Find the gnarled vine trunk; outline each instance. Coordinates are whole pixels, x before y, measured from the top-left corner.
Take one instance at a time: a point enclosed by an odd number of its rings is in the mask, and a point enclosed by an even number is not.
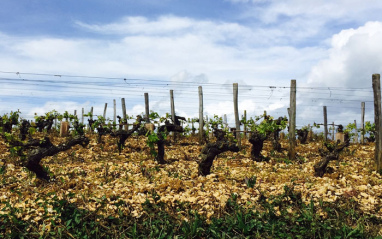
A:
[[[211,168],[213,164],[213,161],[217,155],[227,151],[237,152],[239,151],[239,147],[235,144],[230,142],[224,141],[218,141],[214,143],[209,143],[202,149],[201,154],[201,159],[198,163],[198,174],[202,176],[205,176],[210,174]]]
[[[51,143],[47,136],[43,141],[39,140],[33,140],[25,144],[20,145],[26,148],[33,148],[26,156],[26,161],[23,163],[26,168],[35,173],[37,178],[43,179],[49,181],[50,179],[47,171],[40,165],[40,161],[45,157],[54,155],[62,151],[65,151],[76,145],[81,144],[79,145],[85,146],[89,144],[89,139],[84,136],[77,136],[60,145],[56,146]]]
[[[30,125],[29,121],[25,120],[23,120],[21,124],[20,130],[20,134],[19,137],[22,141],[26,139],[30,126]]]
[[[278,151],[276,152],[281,152],[282,150],[281,143],[279,141],[279,134],[280,130],[277,130],[272,133],[273,137],[272,140],[272,144],[273,150]]]
[[[165,143],[165,139],[163,135],[166,132],[183,132],[183,128],[181,126],[172,124],[167,124],[160,126],[158,129],[158,138],[159,140],[157,141],[158,153],[156,159],[157,160],[159,164],[165,164],[164,156],[165,152],[165,147],[164,149]]]
[[[281,143],[279,141],[279,135],[281,131],[281,128],[277,128],[272,132],[267,132],[267,135],[270,134],[272,138],[272,144],[273,150],[278,151],[276,152],[281,152],[282,150]],[[277,126],[281,126],[283,121],[286,120],[283,117],[279,117],[279,118],[275,120],[265,119],[271,122],[273,121]]]
[[[53,124],[53,119],[50,118],[46,119],[42,117],[36,122],[36,127],[37,127],[39,132],[44,132],[42,131],[46,128],[47,132],[48,131],[52,128]]]
[[[298,129],[297,132],[298,138],[301,144],[306,144],[307,142],[309,131],[308,129]]]
[[[134,124],[132,129],[128,130],[127,131],[122,129],[122,127],[117,131],[116,132],[112,132],[111,135],[114,137],[119,137],[119,140],[117,144],[118,146],[119,154],[121,154],[121,152],[124,147],[124,146],[126,139],[130,137],[134,132],[138,131],[141,125],[141,123],[143,120],[141,116],[139,115],[138,114],[136,122]]]
[[[252,145],[251,150],[251,156],[253,160],[260,162],[265,160],[264,156],[261,155],[261,152],[263,148],[264,142],[266,138],[266,136],[256,131],[253,131],[249,139],[249,141]]]
[[[339,144],[338,142],[333,146],[335,147],[330,146],[328,142],[325,145],[328,151],[323,151],[322,149],[320,153],[324,157],[319,162],[314,165],[315,176],[319,177],[323,177],[323,176],[327,171],[327,167],[330,161],[337,160],[339,159],[339,155],[342,150],[348,146],[349,146],[349,140],[348,140],[343,143]]]
[[[102,143],[102,136],[105,135],[109,133],[111,133],[111,129],[109,128],[104,128],[101,124],[98,128],[97,126],[97,130],[98,136],[97,143]]]
[[[205,145],[201,152],[200,158],[201,156],[201,158],[198,162],[198,175],[205,176],[210,174],[211,168],[213,164],[213,160],[220,154],[227,151],[237,152],[239,151],[239,147],[234,143],[228,141],[225,136],[226,132],[222,130],[217,128],[213,128],[214,132],[213,131],[215,138],[216,136],[217,141],[213,143],[209,143]]]

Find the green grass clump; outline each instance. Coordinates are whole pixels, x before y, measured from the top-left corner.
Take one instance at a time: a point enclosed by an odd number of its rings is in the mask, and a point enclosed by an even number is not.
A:
[[[377,238],[378,226],[382,224],[381,220],[371,216],[364,215],[354,205],[349,203],[347,208],[340,208],[339,203],[335,204],[320,202],[318,206],[312,202],[307,205],[302,202],[301,195],[295,192],[291,187],[285,186],[283,194],[268,198],[261,196],[256,208],[244,207],[237,203],[238,195],[232,195],[227,202],[221,217],[212,217],[208,220],[191,208],[188,204],[179,202],[172,206],[167,205],[160,201],[160,197],[154,191],[147,194],[154,200],[147,200],[142,204],[144,211],[143,215],[138,218],[122,213],[122,208],[129,206],[123,201],[118,199],[108,200],[104,197],[98,199],[97,210],[92,212],[81,209],[67,199],[61,199],[55,198],[39,202],[45,209],[48,205],[53,207],[54,214],[50,215],[46,212],[42,217],[49,220],[52,224],[50,230],[40,231],[42,225],[36,225],[32,218],[28,220],[20,219],[21,210],[15,208],[8,202],[1,202],[0,211],[9,213],[0,213],[0,238],[175,238],[311,238]],[[106,204],[113,204],[116,208],[116,216],[103,216],[98,213],[102,211]],[[187,220],[182,220],[179,211],[183,213]]]

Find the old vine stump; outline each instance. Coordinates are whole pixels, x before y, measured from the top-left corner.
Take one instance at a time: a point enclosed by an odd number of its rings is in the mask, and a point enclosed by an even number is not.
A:
[[[324,157],[319,162],[314,165],[315,176],[319,177],[323,177],[323,176],[327,171],[327,167],[330,161],[339,159],[339,155],[342,150],[346,147],[349,146],[349,141],[345,141],[347,142],[341,143],[338,142],[334,144],[334,146],[329,143],[325,142],[325,146],[328,150],[326,151],[321,150],[321,155]]]
[[[202,149],[200,157],[202,158],[198,161],[198,175],[205,176],[210,174],[210,171],[213,164],[213,160],[220,154],[227,151],[237,152],[239,151],[239,147],[234,143],[228,141],[225,136],[226,132],[222,130],[215,127],[213,132],[215,137],[216,137],[217,141],[213,143],[209,143]]]
[[[26,156],[26,161],[24,162],[24,166],[31,171],[35,173],[37,178],[43,179],[49,181],[50,179],[47,171],[40,165],[40,161],[45,157],[54,155],[62,151],[65,151],[78,144],[84,146],[88,145],[89,139],[84,136],[77,136],[71,139],[66,142],[57,146],[52,144],[48,137],[45,137],[44,140],[33,140],[21,146],[32,149]]]
[[[258,162],[266,160],[265,159],[265,157],[261,155],[261,152],[263,148],[264,142],[266,138],[266,135],[260,133],[256,131],[252,133],[249,139],[249,141],[252,145],[251,150],[251,155],[252,159]]]
[[[202,149],[201,154],[201,159],[198,163],[198,174],[202,176],[210,175],[210,171],[213,164],[213,161],[217,155],[227,151],[238,152],[239,148],[236,144],[228,142],[220,141],[218,141],[214,143],[209,143]]]

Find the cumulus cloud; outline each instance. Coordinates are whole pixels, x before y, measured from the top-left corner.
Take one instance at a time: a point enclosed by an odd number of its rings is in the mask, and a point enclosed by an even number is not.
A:
[[[89,112],[90,110],[90,106],[89,102],[80,103],[71,101],[56,102],[54,101],[47,101],[43,106],[39,107],[32,107],[26,111],[22,111],[22,112],[30,117],[35,114],[39,116],[44,114],[53,110],[55,110],[60,113],[64,113],[66,111],[70,112],[68,113],[74,114],[75,109],[76,110],[79,117],[82,113],[82,108],[84,108],[84,110],[85,114]],[[97,113],[94,114],[97,115]]]
[[[5,54],[0,60],[2,67],[15,71],[46,72],[109,76],[114,76],[168,79],[180,72],[185,70],[194,75],[203,75],[211,82],[219,82],[229,80],[245,80],[250,78],[256,80],[269,78],[273,80],[277,79],[277,75],[285,75],[287,79],[304,74],[301,69],[308,68],[312,62],[322,57],[322,49],[318,47],[306,47],[298,49],[290,46],[263,46],[275,39],[281,39],[276,34],[263,29],[253,28],[233,22],[215,22],[168,15],[152,19],[141,17],[127,17],[119,21],[108,24],[94,24],[76,23],[85,29],[101,33],[113,34],[111,37],[93,39],[85,38],[64,38],[40,37],[20,39],[12,36],[7,36],[10,40],[6,42],[0,42],[0,48],[12,49],[12,54]]]
[[[356,29],[352,29],[344,30],[332,37],[331,42],[331,48],[328,50],[329,54],[327,58],[321,61],[312,68],[308,78],[308,84],[318,86],[337,86],[353,88],[371,86],[371,75],[374,73],[382,73],[382,55],[378,53],[382,51],[382,23],[380,22],[369,22],[362,26]]]
[[[304,3],[299,7],[294,7],[295,1],[289,1],[290,5],[269,1],[257,1],[272,9],[275,18],[259,15],[266,26],[254,23],[245,25],[237,22],[210,21],[170,15],[149,18],[140,16],[123,18],[119,21],[103,24],[76,22],[80,30],[90,31],[102,36],[96,38],[59,38],[42,36],[21,38],[3,33],[0,38],[0,65],[9,71],[59,73],[73,75],[83,75],[145,79],[151,82],[168,83],[164,91],[153,84],[150,86],[141,82],[139,88],[128,84],[109,90],[112,83],[88,87],[83,90],[63,87],[51,92],[44,89],[43,93],[52,97],[85,95],[86,101],[95,88],[100,95],[94,101],[102,110],[104,102],[110,102],[111,97],[130,97],[128,109],[132,115],[143,112],[143,92],[150,92],[150,108],[162,114],[170,111],[168,88],[175,89],[176,111],[183,116],[198,117],[197,83],[213,86],[203,88],[205,95],[205,112],[210,115],[216,114],[232,116],[233,109],[232,96],[232,83],[239,82],[239,88],[256,85],[281,86],[289,86],[290,79],[297,79],[300,87],[308,77],[310,85],[343,85],[349,87],[360,85],[356,79],[370,79],[372,73],[380,71],[381,59],[375,52],[381,51],[381,43],[380,23],[372,22],[356,29],[345,30],[332,37],[330,49],[326,50],[327,44],[321,43],[311,48],[309,39],[317,34],[328,21],[321,20],[318,13],[312,12],[319,21],[315,24],[315,18],[307,19],[303,9],[320,12],[327,10],[324,6],[318,10],[312,10]],[[284,102],[274,102],[275,96],[271,95],[267,98],[260,99],[258,94],[252,94],[245,98],[240,98],[239,111],[247,110],[248,115],[258,115],[265,110],[283,115],[288,104],[287,97],[282,97]],[[84,99],[73,99],[78,105],[65,105],[66,109],[80,108]],[[271,22],[283,15],[287,16],[285,23]],[[26,93],[29,88],[38,93],[38,87],[24,87]],[[39,112],[48,111],[47,105],[42,105]],[[193,82],[189,89],[184,89],[186,82]],[[0,89],[2,95],[6,94],[5,89]],[[305,44],[296,46],[296,42]],[[239,98],[242,93],[239,89]],[[14,94],[8,91],[8,95]]]
[[[246,4],[246,10],[241,14],[241,18],[252,20],[254,25],[266,28],[268,33],[275,39],[270,41],[277,44],[300,45],[304,45],[308,42],[315,45],[321,45],[327,36],[350,26],[361,25],[372,19],[380,19],[379,13],[382,9],[382,2],[375,0],[364,2],[356,0],[337,0],[329,1],[321,0],[315,1],[293,0],[280,1],[274,0],[229,0],[234,4]]]

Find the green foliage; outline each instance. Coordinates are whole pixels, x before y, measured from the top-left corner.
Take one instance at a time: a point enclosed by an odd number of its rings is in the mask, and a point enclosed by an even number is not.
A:
[[[84,133],[84,129],[85,125],[84,124],[79,122],[78,119],[75,119],[73,123],[73,126],[74,130],[72,134],[75,136],[80,135],[84,135],[85,131]]]
[[[150,110],[149,119],[156,121],[154,120],[159,119],[161,118],[159,114],[157,112],[151,111]],[[158,123],[157,121],[156,123]]]
[[[222,117],[217,116],[219,115],[214,115],[213,118],[210,118],[208,123],[210,124],[211,128],[219,128],[220,126],[220,129],[224,129],[223,121]]]
[[[62,114],[58,114],[57,117],[61,122],[63,118],[64,119],[67,121],[72,121],[79,118],[76,117],[78,116],[68,113],[68,111],[65,111],[64,114],[60,115]]]
[[[4,133],[5,140],[8,146],[11,157],[21,157],[22,160],[25,159],[24,151],[24,147],[22,147],[18,138],[15,134],[9,133]]]
[[[248,126],[252,131],[255,131],[265,136],[267,136],[271,133],[276,131],[277,130],[282,130],[286,128],[288,121],[286,117],[282,118],[280,118],[280,121],[276,120],[273,117],[265,115],[261,115],[263,116],[259,116],[254,119],[251,117],[250,119],[246,121],[243,118],[242,122]],[[262,119],[263,119],[258,125],[257,122]]]
[[[229,140],[229,141],[236,142],[236,140],[232,132],[229,131],[229,128],[225,127],[223,123],[223,118],[218,116],[219,115],[214,115],[213,118],[210,118],[208,123],[211,127],[213,129],[219,129],[224,131],[225,133],[225,138]],[[208,137],[208,129],[206,132],[206,136]],[[195,120],[197,120],[196,118]]]
[[[158,141],[159,141],[159,137],[158,137],[157,133],[149,131],[148,130],[147,135],[146,133],[147,138],[146,142],[150,149],[150,151],[151,155],[155,157],[157,156],[157,151],[156,153],[155,146]]]
[[[294,163],[287,157],[285,158],[278,158],[274,159],[277,161],[275,162],[281,163],[290,164]]]
[[[143,213],[140,217],[136,218],[129,213],[124,213],[124,207],[129,207],[128,203],[118,198],[108,198],[104,196],[99,198],[93,198],[97,203],[97,207],[94,212],[79,208],[69,200],[78,197],[71,192],[63,198],[56,196],[54,192],[36,200],[44,210],[41,217],[49,220],[51,225],[49,230],[41,231],[33,218],[26,220],[19,216],[24,213],[23,209],[13,207],[9,201],[0,201],[0,238],[154,238],[368,238],[375,237],[377,232],[369,233],[365,229],[372,225],[379,225],[382,220],[372,216],[367,216],[350,208],[340,208],[337,204],[321,202],[317,206],[312,201],[307,204],[303,203],[300,194],[294,191],[293,187],[285,186],[282,194],[266,198],[262,195],[256,204],[262,210],[254,210],[250,201],[245,208],[236,202],[241,195],[233,194],[228,200],[220,217],[212,217],[208,220],[191,208],[188,204],[175,201],[173,206],[169,206],[162,202],[159,195],[154,190],[148,191],[146,201],[142,203]],[[104,216],[96,212],[104,211],[107,203],[113,206],[108,209],[109,214],[112,207],[116,216]],[[54,214],[48,213],[47,207],[52,208]],[[183,220],[179,215],[184,215],[188,220]],[[322,217],[319,212],[324,213],[328,216]]]
[[[170,121],[172,118],[172,116],[168,113],[167,112],[165,116],[161,116],[156,112],[151,110],[149,115],[149,119],[154,123],[156,124],[161,123],[165,123],[163,122]],[[142,117],[142,118],[146,118],[144,117],[146,116]],[[143,113],[142,114],[143,116]]]
[[[363,134],[368,134],[369,136],[369,141],[374,142],[375,140],[375,134],[376,130],[375,127],[375,123],[371,124],[370,120],[365,122],[365,126],[364,129],[365,127]],[[362,128],[361,131],[362,133]]]
[[[12,130],[12,126],[14,125],[18,125],[19,123],[19,119],[21,112],[18,110],[14,112],[12,110],[9,114],[7,113],[2,116],[0,120],[0,132],[6,132],[10,133]]]
[[[191,125],[190,124],[188,121],[186,125],[183,125],[183,135],[186,136],[192,135],[190,134],[193,132],[195,131],[192,131],[196,129],[191,127],[193,126]]]
[[[19,117],[21,112],[18,110],[14,112],[12,110],[9,115],[8,117],[8,114],[3,115],[2,120],[3,120],[3,124],[8,123],[6,122],[11,122],[9,123],[16,125],[14,124],[18,124],[19,120]]]
[[[320,128],[320,124],[318,124],[314,122],[313,127],[318,128]]]
[[[308,131],[312,129],[314,127],[312,126],[308,126],[306,125],[302,127],[301,130],[307,130]]]
[[[183,135],[190,135],[188,134],[192,131],[188,124],[184,127],[183,128]]]
[[[193,123],[198,122],[198,118],[194,118],[192,119],[188,118],[187,122],[186,120],[186,125],[183,125],[183,135],[186,136],[190,136],[191,133],[195,133],[196,129],[193,124]]]
[[[87,114],[84,114],[84,117],[88,117],[92,118],[93,116],[92,112],[88,112]]]
[[[365,129],[366,133],[375,133],[375,123],[371,124],[370,121],[366,121],[365,124]]]
[[[36,131],[36,128],[34,127],[29,127],[28,132],[28,133],[31,137]]]
[[[350,123],[345,127],[344,132],[345,134],[346,132],[349,136],[349,139],[353,139],[357,134],[355,133],[357,128],[355,123]]]
[[[166,140],[167,136],[167,132],[163,132],[159,133],[160,134],[159,136],[157,132],[152,131],[148,131],[146,134],[147,138],[146,142],[150,149],[150,154],[155,157],[157,156],[157,152],[155,149],[155,145],[161,140]],[[162,138],[162,139],[160,138],[161,136]]]
[[[35,123],[32,123],[32,127],[36,129],[37,128],[41,128],[38,130],[42,131],[43,128],[48,127],[45,129],[49,129],[50,130],[53,125],[53,121],[56,119],[62,120],[62,115],[59,114],[56,110],[52,110],[52,111],[45,113],[45,115],[37,115],[37,113],[35,113],[34,120],[35,118]],[[29,133],[30,135],[34,133],[34,131],[30,131]]]
[[[247,176],[244,180],[248,188],[253,188],[255,186],[257,178],[256,176],[254,176],[247,178]]]
[[[46,119],[55,119],[59,117],[60,115],[56,110],[52,110],[52,111],[46,113],[45,115]]]
[[[101,126],[106,126],[106,120],[103,116],[99,115],[98,115],[96,120],[95,120],[91,126],[92,130],[93,130]]]

